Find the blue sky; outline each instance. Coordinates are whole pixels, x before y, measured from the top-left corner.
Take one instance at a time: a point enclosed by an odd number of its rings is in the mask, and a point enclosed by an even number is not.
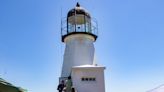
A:
[[[162,0],[57,0],[1,0],[0,3],[0,77],[4,78],[13,84],[25,88],[30,92],[57,92],[56,87],[58,83],[58,77],[60,76],[62,63],[62,58],[64,51],[64,45],[61,41],[60,33],[60,29],[61,11],[62,9],[62,17],[66,16],[67,12],[75,6],[77,1],[79,1],[81,5],[88,10],[93,17],[97,19],[99,28],[99,35],[98,39],[95,44],[96,52],[99,64],[106,66],[105,75],[106,88],[106,92],[144,92],[151,89],[156,87],[164,83],[164,13],[164,1]]]

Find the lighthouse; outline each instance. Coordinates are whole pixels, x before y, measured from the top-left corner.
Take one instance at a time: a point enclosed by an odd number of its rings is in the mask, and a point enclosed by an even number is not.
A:
[[[81,7],[79,3],[77,3],[77,5],[67,13],[67,16],[65,20],[63,21],[62,19],[61,36],[61,40],[65,45],[65,50],[63,58],[63,62],[61,74],[59,81],[64,81],[68,79],[68,77],[71,77],[72,87],[78,92],[105,92],[104,73],[105,66],[99,66],[95,61],[95,54],[94,41],[95,43],[98,37],[97,23],[94,18],[92,18],[90,14],[85,9]]]

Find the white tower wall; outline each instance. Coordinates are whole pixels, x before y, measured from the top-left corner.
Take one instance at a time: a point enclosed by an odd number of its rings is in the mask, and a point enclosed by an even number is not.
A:
[[[90,35],[86,34],[72,34],[65,38],[64,43],[65,41],[66,45],[64,56],[62,71],[61,77],[67,77],[71,74],[71,70],[73,66],[87,65],[91,65],[93,64],[94,54],[94,50],[95,52],[93,41],[94,43],[94,37]]]

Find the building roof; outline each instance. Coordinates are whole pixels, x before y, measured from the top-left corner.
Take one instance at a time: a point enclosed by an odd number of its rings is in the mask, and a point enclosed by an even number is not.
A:
[[[12,84],[1,78],[0,79],[0,92],[23,92],[28,91],[20,87],[17,87]]]
[[[13,86],[12,84],[1,78],[0,79],[0,84],[8,85]]]

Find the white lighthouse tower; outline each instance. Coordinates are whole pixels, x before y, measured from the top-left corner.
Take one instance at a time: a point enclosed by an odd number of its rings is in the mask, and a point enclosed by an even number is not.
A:
[[[77,92],[105,92],[104,73],[104,71],[105,67],[101,66],[100,66],[94,62],[95,51],[94,44],[97,38],[97,23],[94,21],[93,20],[89,13],[78,4],[80,3],[77,3],[76,7],[70,10],[67,15],[66,21],[63,21],[62,22],[62,28],[61,32],[62,40],[66,45],[65,50],[63,63],[61,77],[60,76],[60,81],[68,78],[68,76],[71,76],[72,86],[73,87],[74,87]],[[64,22],[65,22],[66,25],[64,25]]]

